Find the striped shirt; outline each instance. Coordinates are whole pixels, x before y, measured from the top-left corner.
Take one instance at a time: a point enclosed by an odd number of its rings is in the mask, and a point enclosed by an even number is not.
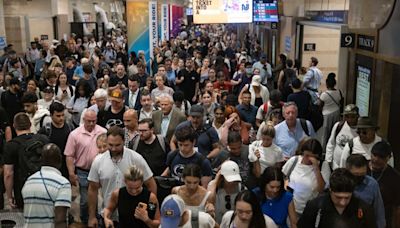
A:
[[[71,207],[71,186],[68,180],[62,176],[60,171],[53,167],[47,166],[42,166],[41,170],[35,173],[28,178],[24,185],[22,192],[24,203],[24,207],[25,227],[54,227],[54,221],[55,215],[54,211],[55,207]],[[46,189],[44,184],[46,184],[47,190]]]

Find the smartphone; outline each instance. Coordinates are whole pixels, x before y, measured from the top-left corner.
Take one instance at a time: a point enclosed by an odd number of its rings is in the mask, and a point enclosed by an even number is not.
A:
[[[139,202],[138,206],[139,208],[143,208],[143,209],[147,210],[147,204],[142,202]]]

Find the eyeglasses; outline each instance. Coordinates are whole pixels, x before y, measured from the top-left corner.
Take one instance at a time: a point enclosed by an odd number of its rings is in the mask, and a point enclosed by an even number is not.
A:
[[[225,201],[226,205],[225,203],[225,207],[227,210],[231,210],[231,199],[230,195],[226,195],[225,197]]]

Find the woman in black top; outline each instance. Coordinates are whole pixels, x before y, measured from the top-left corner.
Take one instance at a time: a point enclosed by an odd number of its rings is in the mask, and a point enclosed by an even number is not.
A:
[[[133,227],[137,228],[158,227],[160,223],[160,215],[157,197],[143,186],[143,172],[137,167],[133,166],[125,173],[124,178],[126,186],[113,191],[107,207],[104,211],[104,223],[105,227],[115,227],[112,218],[112,214],[117,208],[119,221],[118,226],[121,227]]]

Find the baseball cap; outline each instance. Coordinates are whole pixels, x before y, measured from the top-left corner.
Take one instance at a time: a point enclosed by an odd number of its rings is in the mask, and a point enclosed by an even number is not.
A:
[[[354,104],[349,104],[345,106],[343,113],[343,115],[348,115],[353,114],[358,115],[359,113],[359,108]]]
[[[182,198],[179,196],[175,194],[171,194],[165,198],[161,205],[160,214],[161,212],[161,227],[164,228],[177,228],[179,225],[181,218],[181,217],[185,210],[185,204]]]
[[[203,116],[204,114],[204,108],[200,105],[193,105],[190,110],[189,115],[192,116]]]
[[[222,174],[227,182],[241,181],[240,170],[238,164],[233,161],[227,160],[229,161],[225,161],[221,166],[221,176]]]
[[[121,101],[123,99],[123,95],[121,90],[117,88],[118,89],[114,89],[111,93],[109,97],[111,99],[109,100],[114,100]]]
[[[252,79],[251,85],[254,86],[260,86],[261,82],[261,76],[259,75],[254,75]]]

